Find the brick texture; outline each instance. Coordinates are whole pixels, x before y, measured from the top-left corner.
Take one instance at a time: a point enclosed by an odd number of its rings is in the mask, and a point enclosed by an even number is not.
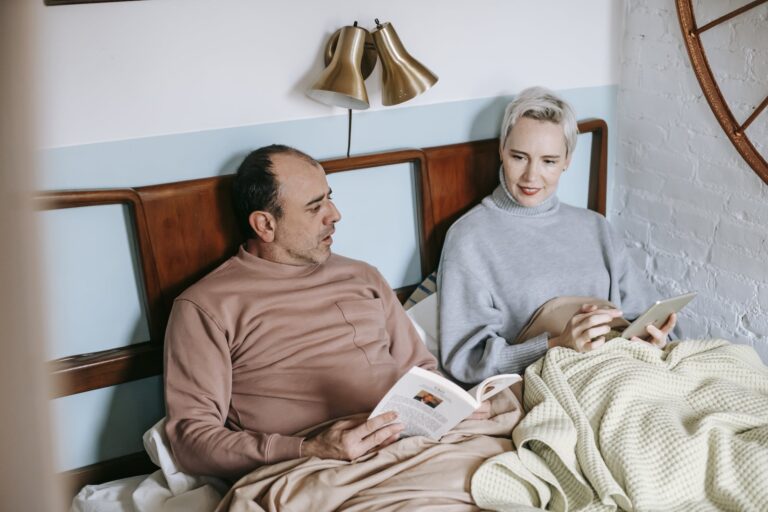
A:
[[[703,95],[688,61],[673,3],[669,0],[636,0],[625,4],[626,27],[622,52],[622,70],[618,104],[618,152],[610,189],[613,208],[608,214],[630,249],[631,258],[642,265],[663,294],[697,289],[699,296],[680,317],[690,337],[705,336],[723,338],[753,346],[768,364],[768,186],[745,163],[720,128]],[[708,54],[716,77],[737,117],[746,115],[765,96],[765,78],[768,74],[768,35],[764,25],[768,19],[768,4],[704,34]],[[699,20],[713,19],[744,3],[733,0],[718,2],[694,2]],[[749,132],[760,148],[768,151],[768,112],[762,113]]]

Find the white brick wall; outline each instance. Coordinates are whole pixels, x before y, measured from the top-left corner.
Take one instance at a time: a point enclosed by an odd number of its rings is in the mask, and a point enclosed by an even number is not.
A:
[[[633,260],[638,261],[664,295],[696,289],[700,294],[680,317],[689,337],[720,337],[754,346],[768,364],[768,187],[741,158],[719,126],[702,93],[690,65],[682,40],[674,0],[631,0],[627,2],[618,113],[618,155],[610,191],[614,205],[608,216],[625,238]],[[705,33],[706,47],[714,72],[738,119],[744,120],[750,111],[768,92],[768,4]],[[700,25],[745,3],[738,0],[696,1],[695,6]],[[749,132],[757,145],[768,151],[768,112],[763,112]]]

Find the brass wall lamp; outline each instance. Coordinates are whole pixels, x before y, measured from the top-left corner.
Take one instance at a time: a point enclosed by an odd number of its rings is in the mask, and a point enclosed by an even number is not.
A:
[[[386,106],[400,104],[413,98],[426,91],[437,82],[439,78],[406,51],[393,26],[387,22],[382,24],[376,19],[376,29],[370,32],[360,26],[355,22],[353,26],[345,26],[334,33],[327,42],[324,53],[326,68],[308,92],[308,96],[324,104],[347,108],[349,116],[349,132],[347,153],[349,157],[351,138],[351,114],[353,109],[358,110],[369,108],[370,104],[366,88],[364,83],[375,67],[377,60],[382,60],[382,104]]]

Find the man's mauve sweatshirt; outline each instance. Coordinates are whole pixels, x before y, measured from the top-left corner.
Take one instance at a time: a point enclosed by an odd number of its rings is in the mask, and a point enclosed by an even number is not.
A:
[[[166,432],[173,452],[182,469],[189,473],[234,478],[262,465],[299,457],[302,438],[293,434],[324,421],[355,413],[370,412],[396,380],[412,366],[435,369],[436,361],[423,345],[392,290],[373,266],[334,254],[322,265],[294,266],[264,260],[240,248],[240,252],[183,293],[174,303],[166,334],[165,351]]]

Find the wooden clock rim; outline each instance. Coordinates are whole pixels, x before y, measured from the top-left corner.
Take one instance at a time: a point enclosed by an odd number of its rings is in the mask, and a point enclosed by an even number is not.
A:
[[[696,77],[707,100],[716,118],[731,142],[742,157],[766,184],[768,184],[768,163],[753,145],[731,111],[715,80],[701,41],[700,32],[697,32],[697,28],[691,0],[676,0],[677,9],[684,42]],[[764,2],[752,2],[756,5]]]

